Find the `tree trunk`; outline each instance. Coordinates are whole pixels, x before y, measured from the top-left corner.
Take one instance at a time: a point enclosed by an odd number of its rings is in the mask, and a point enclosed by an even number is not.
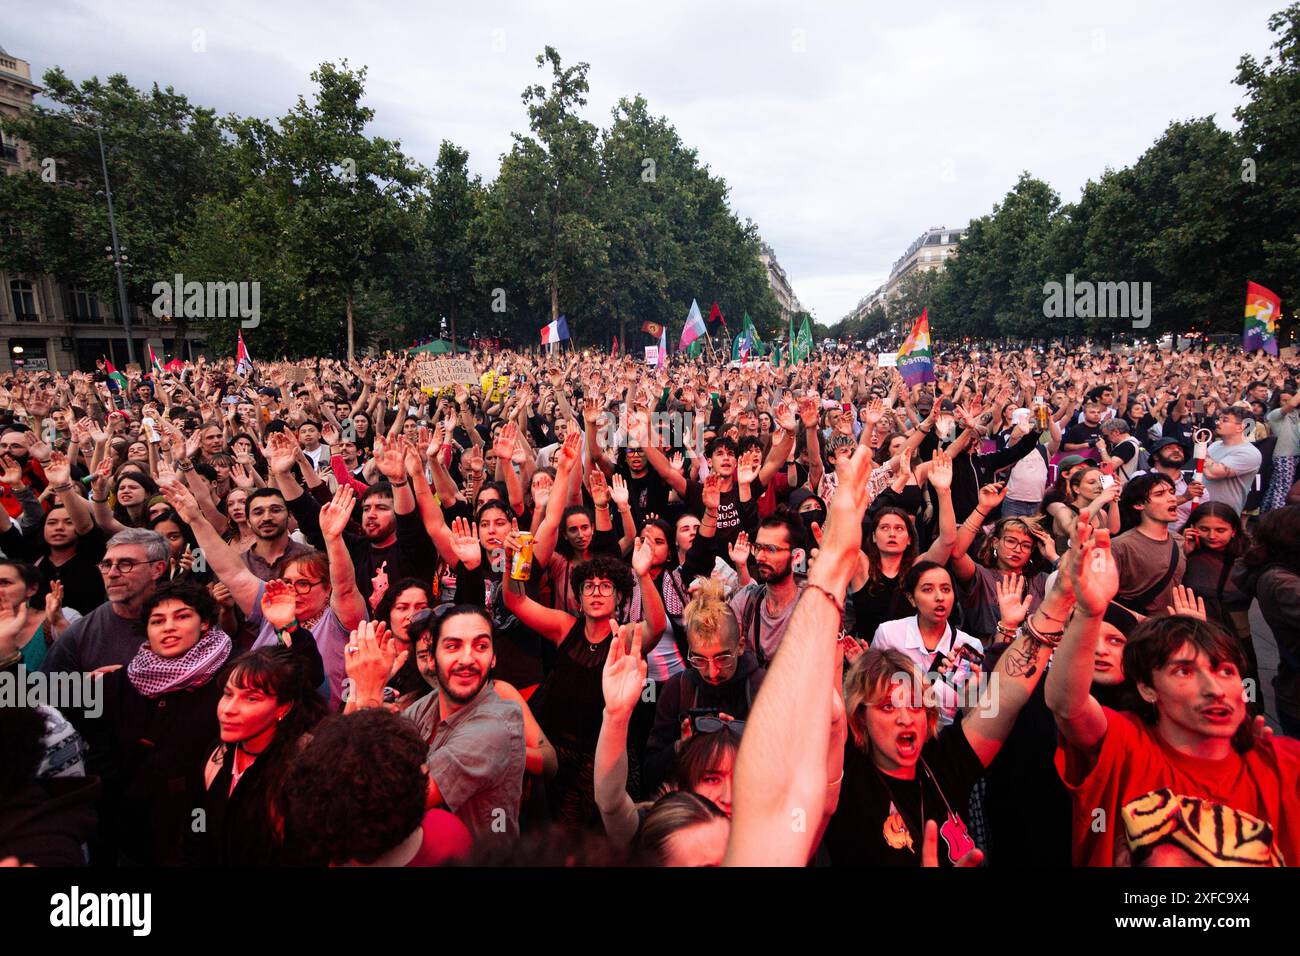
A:
[[[347,355],[349,364],[354,361],[354,330],[353,307],[353,296],[350,289],[347,294],[346,301],[347,337]]]
[[[452,301],[449,312],[450,333],[453,357],[456,353],[457,338],[456,331],[458,314],[459,310],[458,303]]]
[[[559,313],[558,308],[558,283],[552,281],[551,288],[551,294],[552,322],[558,320]]]

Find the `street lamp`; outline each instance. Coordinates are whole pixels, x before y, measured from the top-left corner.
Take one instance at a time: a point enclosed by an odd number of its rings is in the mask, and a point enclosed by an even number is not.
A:
[[[107,169],[106,158],[101,129],[96,125],[95,130],[99,148],[110,226],[111,247],[105,247],[110,254],[109,258],[113,263],[116,273],[119,301],[126,337],[128,363],[135,363],[135,358],[131,320],[123,272],[128,260],[120,246],[117,234],[111,186]]]

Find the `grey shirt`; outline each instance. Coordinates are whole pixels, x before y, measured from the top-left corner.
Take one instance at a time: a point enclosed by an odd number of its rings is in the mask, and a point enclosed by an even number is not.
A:
[[[1233,478],[1212,479],[1205,475],[1206,500],[1225,503],[1240,514],[1262,463],[1262,456],[1258,449],[1248,441],[1231,447],[1218,440],[1209,446],[1207,453],[1210,459],[1235,471]]]
[[[148,638],[144,619],[126,619],[117,614],[109,603],[103,603],[70,626],[61,637],[51,645],[40,669],[43,673],[87,672],[109,665],[127,665],[133,658]]]
[[[509,846],[519,837],[519,819],[526,755],[523,712],[517,703],[500,698],[490,679],[471,702],[445,720],[439,720],[437,688],[403,711],[430,743],[428,771],[448,809],[464,823],[480,845],[491,845],[490,841]]]
[[[1112,539],[1111,548],[1119,574],[1119,589],[1115,599],[1116,603],[1142,614],[1163,614],[1172,602],[1173,587],[1181,584],[1186,565],[1182,536],[1171,530],[1170,537],[1175,544],[1172,548],[1169,539],[1156,541],[1134,528]],[[1176,555],[1177,564],[1175,572],[1161,591],[1144,606],[1136,606],[1131,600],[1140,596],[1164,578],[1171,564],[1171,555]]]

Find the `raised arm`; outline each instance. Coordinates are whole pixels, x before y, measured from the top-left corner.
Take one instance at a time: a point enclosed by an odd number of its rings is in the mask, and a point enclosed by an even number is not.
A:
[[[921,558],[943,564],[947,562],[957,537],[955,515],[951,492],[953,467],[951,460],[942,449],[935,449],[928,473],[928,480],[936,493],[939,509],[938,536]]]
[[[242,612],[246,615],[250,614],[258,599],[262,583],[246,566],[238,552],[224,541],[203,514],[193,494],[176,477],[166,477],[159,481],[160,488],[168,503],[190,527],[206,561],[220,581],[225,585]]]
[[[824,534],[821,551],[792,615],[782,649],[768,671],[749,718],[736,763],[732,829],[725,860],[726,865],[806,865],[829,799],[838,800],[838,786],[828,787],[828,743],[833,727],[833,695],[843,653],[836,639],[843,622],[843,602],[861,543],[861,522],[868,503],[866,486],[871,469],[870,449],[860,444],[851,459],[840,468],[838,486],[829,505],[829,524]]]
[[[581,436],[576,430],[570,432],[564,443],[555,456],[556,476],[547,501],[546,513],[536,533],[533,545],[534,562],[540,566],[546,565],[553,554],[558,540],[561,518],[567,502],[567,487],[573,471],[580,467],[579,454]]]
[[[970,546],[979,533],[985,519],[1002,501],[1006,495],[1007,485],[1003,482],[996,482],[981,487],[978,494],[978,504],[957,529],[950,556],[951,566],[959,582],[964,584],[972,579],[976,572],[975,562],[968,554]]]
[[[326,545],[331,585],[331,607],[345,629],[351,631],[367,618],[365,600],[356,584],[354,564],[342,536],[356,501],[356,496],[351,487],[344,485],[336,491],[331,501],[320,509],[320,529]]]
[[[594,793],[608,840],[618,848],[630,845],[639,827],[638,815],[627,790],[627,740],[631,716],[645,687],[647,664],[642,652],[641,625],[615,626],[602,677],[605,706],[594,758]],[[633,631],[630,650],[625,647],[624,630]]]
[[[1118,590],[1119,574],[1110,545],[1110,533],[1081,525],[1076,550],[1085,556],[1074,565],[1073,586],[1076,598],[1076,609],[1054,658],[1045,687],[1045,700],[1055,719],[1060,733],[1071,746],[1086,753],[1095,753],[1107,731],[1108,723],[1105,712],[1091,693],[1096,649],[1102,616]]]
[[[515,580],[509,573],[514,549],[508,546],[506,550],[505,571],[503,577],[502,595],[506,608],[518,618],[520,622],[546,640],[558,646],[574,625],[576,618],[566,612],[546,607],[535,601],[524,592],[524,582]]]

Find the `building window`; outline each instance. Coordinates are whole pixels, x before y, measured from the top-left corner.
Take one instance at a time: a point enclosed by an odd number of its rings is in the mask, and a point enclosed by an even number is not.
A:
[[[35,298],[32,283],[26,280],[15,279],[10,281],[11,300],[15,321],[24,322],[38,322],[39,318],[35,305]]]
[[[76,323],[89,323],[102,324],[103,320],[100,315],[97,297],[94,293],[83,289],[74,289],[71,296],[72,312],[72,321]]]
[[[18,163],[17,139],[7,132],[0,131],[0,160],[11,163]]]

